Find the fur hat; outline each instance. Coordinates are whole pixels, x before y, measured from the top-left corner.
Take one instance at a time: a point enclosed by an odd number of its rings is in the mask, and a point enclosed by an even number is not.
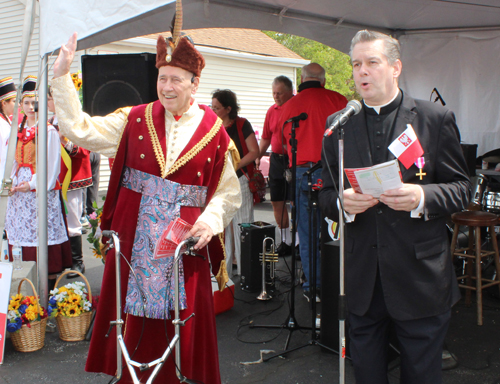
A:
[[[170,66],[179,67],[194,74],[195,76],[199,77],[205,65],[205,61],[202,55],[194,46],[187,36],[180,36],[174,45],[173,39],[171,38],[166,39],[159,34],[157,42],[157,47],[156,66],[158,69],[163,66]]]
[[[23,82],[22,93],[22,98],[29,97],[36,97],[36,93],[37,77],[32,75],[30,75],[25,78]]]

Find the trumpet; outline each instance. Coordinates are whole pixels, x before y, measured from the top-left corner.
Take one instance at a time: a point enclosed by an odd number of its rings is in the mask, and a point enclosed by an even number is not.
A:
[[[263,301],[272,299],[272,296],[267,293],[266,286],[266,263],[270,263],[270,276],[271,280],[274,279],[275,273],[275,265],[278,261],[278,255],[275,251],[275,246],[274,239],[270,237],[264,237],[263,243],[262,254],[260,254],[260,260],[262,264],[262,290],[257,299]],[[266,244],[269,239],[271,241],[270,252],[266,252]]]

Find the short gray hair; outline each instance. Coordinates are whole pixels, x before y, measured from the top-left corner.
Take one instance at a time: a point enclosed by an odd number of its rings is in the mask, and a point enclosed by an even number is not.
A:
[[[393,65],[396,61],[401,59],[401,53],[399,41],[394,38],[388,35],[379,32],[367,30],[359,30],[351,41],[350,52],[351,62],[352,60],[352,53],[355,45],[359,43],[368,42],[379,40],[383,41],[384,45],[384,53],[388,60],[389,64]]]
[[[275,84],[279,83],[283,84],[288,91],[293,91],[293,83],[287,76],[281,75],[279,76],[278,76],[273,80],[273,84]]]
[[[313,78],[319,80],[322,84],[325,80],[325,70],[320,64],[316,63],[311,63],[306,65],[302,68],[302,70],[301,75],[303,79],[308,78]]]

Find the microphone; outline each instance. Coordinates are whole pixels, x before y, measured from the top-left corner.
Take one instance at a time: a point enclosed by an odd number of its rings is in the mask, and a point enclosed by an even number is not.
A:
[[[446,104],[438,91],[437,88],[434,88],[433,91],[434,92],[438,95],[437,96],[434,101],[434,103],[439,100],[441,102],[442,106],[445,106]]]
[[[352,100],[347,103],[346,108],[340,113],[335,117],[329,128],[327,128],[324,134],[324,138],[330,136],[336,129],[344,125],[348,121],[350,117],[359,113],[362,107],[360,102],[356,100]]]
[[[302,120],[306,120],[308,118],[308,114],[306,113],[301,113],[300,115],[293,117],[287,120],[285,123],[286,124],[290,122],[294,122]]]

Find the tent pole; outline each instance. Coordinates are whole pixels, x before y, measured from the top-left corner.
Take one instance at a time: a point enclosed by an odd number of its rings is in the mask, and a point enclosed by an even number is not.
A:
[[[47,307],[48,295],[48,256],[47,203],[47,151],[47,95],[48,77],[47,56],[45,53],[42,58],[41,73],[39,84],[38,101],[39,101],[38,122],[38,141],[37,164],[37,179],[38,225],[38,270],[40,293],[40,302],[42,306]]]

